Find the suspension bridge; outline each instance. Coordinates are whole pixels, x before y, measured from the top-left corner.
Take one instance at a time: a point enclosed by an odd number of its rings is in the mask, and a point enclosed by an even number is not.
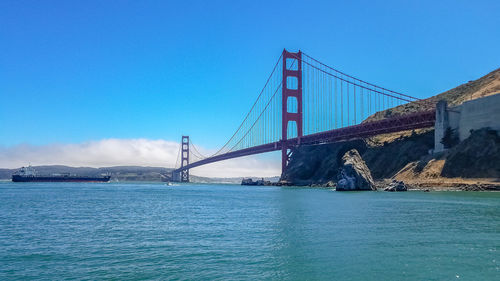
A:
[[[325,64],[303,52],[289,52],[285,49],[277,61],[256,100],[235,132],[219,150],[208,156],[203,155],[190,140],[188,136],[183,136],[175,169],[172,174],[173,181],[189,182],[189,169],[223,160],[282,150],[282,173],[286,170],[293,148],[302,145],[310,145],[336,142],[368,137],[380,134],[435,126],[435,111],[432,106],[423,106],[424,110],[406,114],[400,113],[389,118],[367,118],[386,109],[403,106],[409,103],[418,104],[426,101],[372,84],[347,74]]]

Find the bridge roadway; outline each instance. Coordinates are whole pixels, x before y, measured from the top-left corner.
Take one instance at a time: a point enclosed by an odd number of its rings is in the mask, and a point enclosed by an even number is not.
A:
[[[409,114],[377,121],[363,123],[356,125],[346,127],[322,132],[303,136],[300,138],[291,138],[286,141],[287,147],[299,145],[308,145],[337,142],[369,137],[381,134],[431,127],[435,125],[435,110],[427,111]],[[187,165],[174,171],[178,172],[215,162],[246,156],[281,150],[283,141],[280,141],[230,152],[206,158]]]

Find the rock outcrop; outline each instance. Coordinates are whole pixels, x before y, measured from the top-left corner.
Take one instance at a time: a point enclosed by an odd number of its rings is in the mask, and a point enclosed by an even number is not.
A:
[[[442,169],[441,176],[448,177],[477,178],[500,178],[500,136],[498,131],[486,128],[478,130],[472,131],[470,136],[459,144],[449,150],[446,154],[446,160]]]
[[[346,152],[342,158],[342,166],[338,177],[338,181],[336,187],[337,191],[364,190],[376,190],[370,171],[356,149],[353,149]]]
[[[394,136],[394,139],[390,139],[385,135],[367,140],[358,140],[309,146],[300,146],[294,149],[288,166],[283,175],[282,179],[291,182],[295,185],[308,185],[315,184],[324,185],[331,181],[337,182],[342,165],[342,158],[346,151],[356,149],[362,157],[369,169],[373,178],[378,179],[390,178],[403,168],[410,162],[417,161],[423,156],[428,155],[428,151],[434,146],[434,130],[428,130],[414,134],[410,131],[406,132],[404,136]]]
[[[387,185],[387,187],[385,187],[384,191],[394,192],[407,191],[408,189],[405,183],[402,181],[393,180],[392,182]]]

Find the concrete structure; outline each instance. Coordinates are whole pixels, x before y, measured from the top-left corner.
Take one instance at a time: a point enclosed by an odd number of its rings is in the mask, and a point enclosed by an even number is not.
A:
[[[442,139],[446,130],[449,126],[449,115],[448,113],[447,102],[443,100],[437,103],[436,107],[435,132],[435,143],[434,152],[440,152],[444,150],[444,146],[441,142]]]
[[[488,127],[494,130],[500,130],[500,93],[497,94],[469,101],[465,102],[458,106],[448,108],[446,101],[439,101],[436,107],[435,140],[435,145],[434,152],[440,152],[444,150],[444,146],[441,142],[447,128],[449,127],[457,132],[460,141],[462,141],[469,137],[471,130],[475,130]]]

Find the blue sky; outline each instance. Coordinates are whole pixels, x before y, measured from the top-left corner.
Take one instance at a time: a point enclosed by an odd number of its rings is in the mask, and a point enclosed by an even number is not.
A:
[[[417,97],[428,97],[483,75],[500,67],[500,1],[492,1],[177,1],[5,1],[0,1],[0,95],[2,103],[0,114],[0,146],[10,147],[22,144],[39,145],[78,143],[110,138],[125,139],[141,138],[179,141],[182,134],[189,134],[198,145],[211,149],[219,147],[235,130],[258,94],[283,48],[295,51],[300,49],[330,65],[370,82]]]

